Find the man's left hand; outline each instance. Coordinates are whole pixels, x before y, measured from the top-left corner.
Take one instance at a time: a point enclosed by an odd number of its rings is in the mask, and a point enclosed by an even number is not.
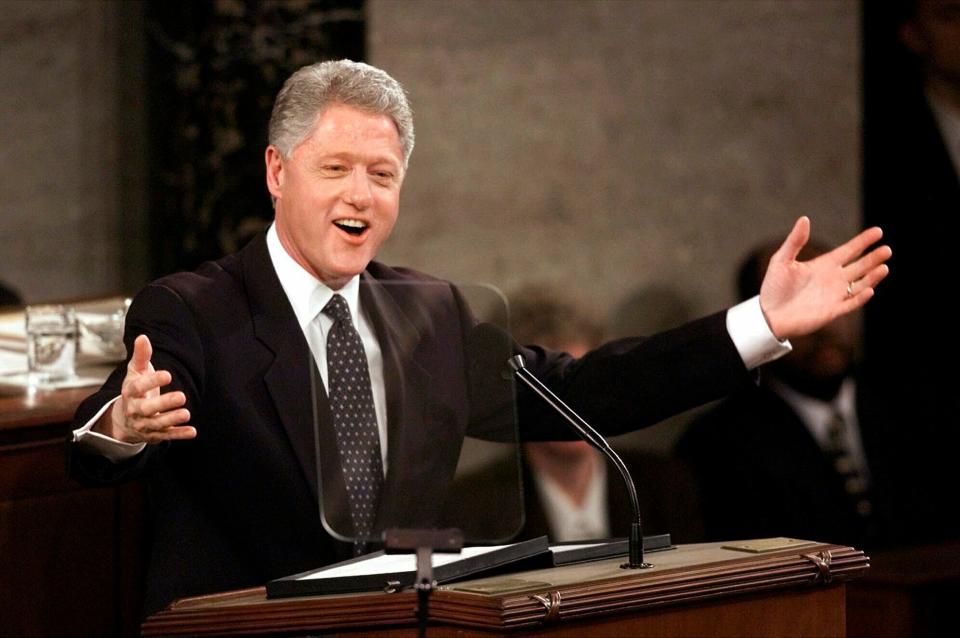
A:
[[[797,256],[810,237],[810,219],[801,216],[778,251],[772,256],[761,286],[760,306],[773,334],[780,340],[793,338],[814,332],[834,319],[862,307],[874,294],[874,288],[890,271],[885,263],[893,253],[888,246],[879,246],[865,254],[863,253],[883,236],[879,227],[867,229],[832,251],[805,262],[798,261]]]

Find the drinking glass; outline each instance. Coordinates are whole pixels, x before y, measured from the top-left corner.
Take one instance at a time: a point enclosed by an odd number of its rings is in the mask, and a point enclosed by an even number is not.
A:
[[[35,305],[25,307],[28,369],[29,378],[31,385],[48,385],[74,378],[78,337],[78,327],[75,310],[71,305]]]

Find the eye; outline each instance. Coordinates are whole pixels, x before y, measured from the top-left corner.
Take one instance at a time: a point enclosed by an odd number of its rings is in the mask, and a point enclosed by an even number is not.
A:
[[[395,177],[393,172],[386,170],[373,170],[370,174],[376,182],[385,185],[389,184],[393,182]]]
[[[323,174],[331,176],[339,176],[347,173],[349,170],[345,165],[341,164],[326,164],[320,167]]]

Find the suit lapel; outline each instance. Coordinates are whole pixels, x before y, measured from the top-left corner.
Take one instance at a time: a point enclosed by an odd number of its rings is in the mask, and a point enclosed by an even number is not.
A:
[[[271,262],[264,235],[259,237],[240,253],[244,279],[249,301],[255,336],[274,356],[274,360],[263,377],[297,463],[314,496],[318,494],[314,428],[314,410],[309,393],[305,389],[310,388],[313,359],[305,339]],[[318,376],[316,386],[319,393],[325,392]]]

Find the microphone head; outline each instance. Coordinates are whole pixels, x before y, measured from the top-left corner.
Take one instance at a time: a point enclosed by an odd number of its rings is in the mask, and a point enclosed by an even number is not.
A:
[[[515,372],[525,368],[525,362],[524,358],[522,354],[516,354],[511,357],[508,361],[509,366],[512,371]]]

